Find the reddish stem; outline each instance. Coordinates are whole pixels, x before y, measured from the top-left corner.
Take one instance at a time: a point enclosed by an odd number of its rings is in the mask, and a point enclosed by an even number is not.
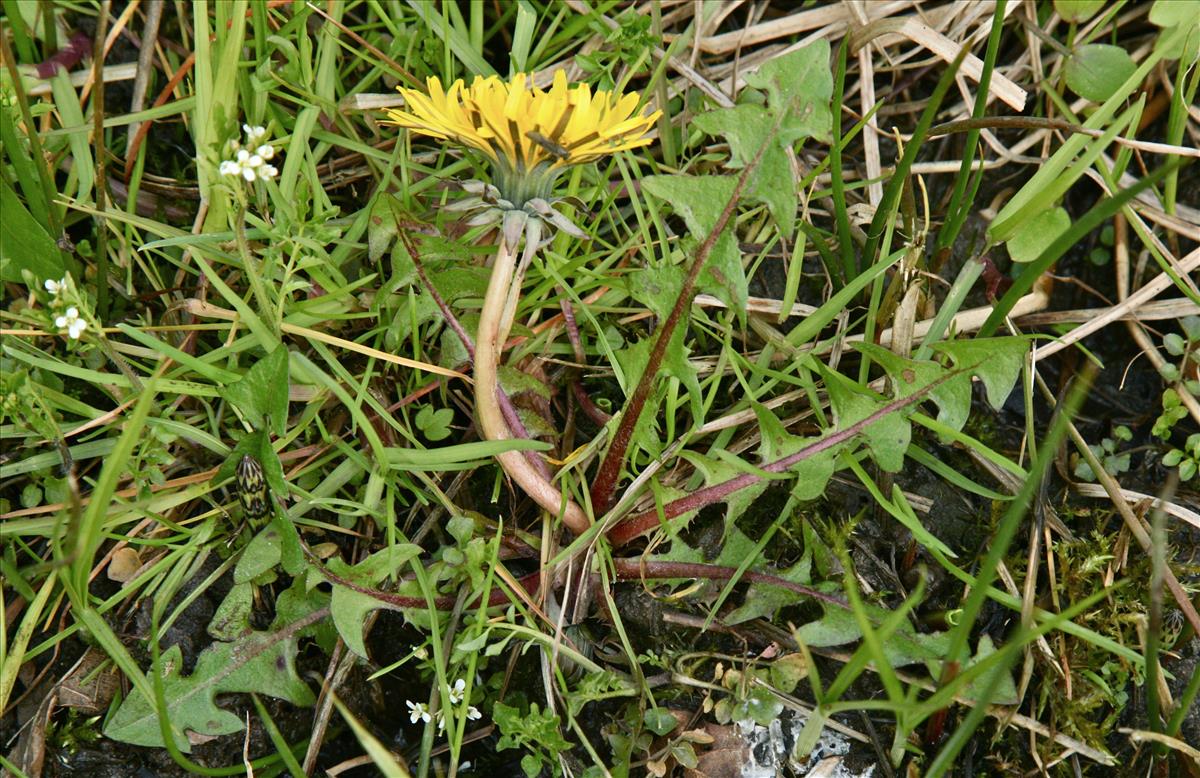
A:
[[[711,231],[697,251],[677,300],[668,317],[661,327],[650,354],[648,363],[623,413],[612,443],[602,461],[591,491],[593,509],[596,515],[601,515],[612,507],[616,486],[634,428],[643,411],[669,342],[685,311],[690,307],[696,282],[714,247],[735,212],[737,204],[750,176],[757,168],[766,150],[773,139],[773,134],[759,147],[754,158],[748,163],[739,176],[734,190]]]
[[[571,304],[566,295],[560,288],[560,304],[566,331],[574,352],[576,361],[581,365],[586,364],[586,357]],[[593,422],[602,428],[612,417],[596,406],[582,385],[577,373],[573,371],[570,384],[573,393],[582,411]]]
[[[924,738],[924,742],[927,747],[935,748],[940,745],[945,734],[945,726],[950,709],[948,705],[940,709],[933,714],[927,722]],[[943,688],[951,682],[959,673],[959,664],[955,661],[949,661],[945,663],[940,684]]]
[[[570,384],[575,398],[584,414],[595,424],[602,427],[611,420],[611,415],[607,413],[594,403],[578,379],[573,379]]]
[[[858,422],[824,437],[788,456],[760,466],[763,471],[775,473],[783,472],[796,464],[826,451],[848,440],[884,416],[922,401],[928,393],[945,381],[964,372],[961,368],[945,375],[910,395],[891,401]],[[718,502],[734,492],[763,480],[762,476],[747,473],[694,492],[662,506],[661,519],[665,521]],[[656,508],[635,515],[615,526],[607,535],[613,547],[619,547],[639,536],[660,526],[660,514]]]
[[[643,558],[617,558],[612,561],[618,580],[639,580],[685,578],[721,581],[738,577],[750,583],[775,586],[848,610],[850,605],[839,597],[770,574],[747,570],[738,575],[738,568],[706,564],[647,560]],[[425,597],[400,595],[363,586],[331,572],[303,545],[305,553],[323,577],[332,582],[397,608],[426,608],[430,605]],[[509,594],[497,586],[488,596],[488,608],[509,603]],[[452,610],[458,602],[458,595],[445,595],[434,599],[434,607],[439,610]],[[541,579],[541,572],[534,572],[517,580],[530,593],[535,591]]]
[[[191,51],[178,69],[171,77],[154,102],[151,108],[158,108],[165,104],[186,75],[190,72],[195,62],[195,54]],[[142,143],[154,123],[154,119],[149,119],[140,124],[134,137],[127,147],[127,156],[123,176],[125,181],[129,180]]]
[[[728,580],[738,576],[738,568],[698,563],[687,563],[647,560],[640,558],[614,558],[612,564],[619,580],[687,578],[713,580]],[[850,606],[845,600],[830,594],[769,574],[748,570],[741,573],[740,578],[751,583],[775,586],[848,610]]]
[[[306,544],[301,544],[309,563],[316,567],[320,574],[329,581],[397,608],[407,608],[424,609],[429,606],[429,601],[424,596],[407,596],[379,590],[356,583],[332,572],[313,554]],[[433,599],[434,608],[438,610],[453,610],[458,600],[458,595],[445,595]],[[517,580],[529,593],[535,591],[541,578],[540,572],[534,572]],[[508,594],[502,589],[496,586],[489,595],[488,607],[497,606],[509,601]]]

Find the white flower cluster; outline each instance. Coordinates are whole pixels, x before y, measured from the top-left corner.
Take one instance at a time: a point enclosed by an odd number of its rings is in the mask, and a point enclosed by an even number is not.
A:
[[[244,124],[243,129],[246,134],[248,148],[242,148],[240,142],[235,140],[232,144],[235,154],[233,159],[221,161],[219,173],[224,176],[240,176],[248,182],[273,178],[278,175],[278,170],[268,162],[274,157],[275,149],[269,144],[259,142],[265,138],[267,131],[265,127]]]
[[[88,327],[88,322],[80,316],[78,308],[70,305],[63,313],[55,318],[54,323],[57,328],[73,340],[78,340]],[[43,283],[45,288],[57,302],[59,297],[69,286],[68,279],[64,277],[58,280],[48,279]]]
[[[429,723],[434,720],[435,714],[431,714],[425,703],[406,700],[406,705],[409,711],[410,722],[415,724],[419,721]],[[450,705],[459,705],[464,699],[466,684],[465,680],[460,678],[451,686],[448,700]],[[474,706],[468,704],[466,716],[468,720],[479,720],[483,714]],[[436,714],[439,732],[444,729],[445,723],[443,712],[439,710]]]

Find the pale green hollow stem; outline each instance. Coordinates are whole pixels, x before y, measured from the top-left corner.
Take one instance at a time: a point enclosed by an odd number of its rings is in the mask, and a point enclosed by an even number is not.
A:
[[[511,241],[502,236],[491,274],[480,316],[474,367],[474,392],[477,417],[482,435],[486,440],[507,440],[513,437],[497,402],[497,365],[514,315],[525,263],[518,273],[515,240]],[[520,451],[508,451],[497,455],[497,459],[507,474],[542,508],[554,515],[561,515],[563,523],[577,536],[588,529],[590,521],[582,509],[539,473]],[[527,254],[531,255],[537,240],[534,236],[533,244],[527,244]]]

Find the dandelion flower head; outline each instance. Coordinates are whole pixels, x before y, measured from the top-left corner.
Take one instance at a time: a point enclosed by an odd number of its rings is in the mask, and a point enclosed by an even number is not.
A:
[[[601,90],[594,92],[585,83],[569,87],[564,70],[558,70],[548,91],[530,86],[528,74],[518,74],[507,82],[496,76],[476,77],[469,87],[461,78],[444,90],[438,77],[429,77],[426,91],[399,87],[407,106],[387,111],[391,122],[406,129],[483,152],[495,166],[500,189],[510,194],[546,197],[553,178],[567,166],[589,162],[611,153],[648,145],[651,140],[644,136],[662,114],[659,110],[645,116],[637,111],[640,100],[638,93],[623,94]],[[534,186],[523,186],[514,177]]]

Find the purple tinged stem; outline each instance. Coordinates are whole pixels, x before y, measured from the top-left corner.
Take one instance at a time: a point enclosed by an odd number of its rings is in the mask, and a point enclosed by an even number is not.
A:
[[[573,393],[581,409],[588,418],[601,427],[610,420],[611,416],[598,407],[592,400],[583,386],[576,371],[572,371],[570,383]],[[586,357],[571,303],[560,287],[560,305],[563,315],[566,331],[574,353],[576,361],[581,365],[586,363]]]
[[[602,461],[591,491],[593,509],[598,516],[612,508],[616,486],[633,431],[643,411],[673,333],[683,318],[683,314],[691,304],[696,282],[716,243],[735,213],[738,202],[752,174],[757,168],[767,148],[774,138],[772,133],[741,172],[733,191],[710,233],[699,247],[690,266],[678,299],[660,330],[651,351],[647,365],[624,410],[612,443]]]
[[[956,369],[910,395],[891,401],[858,422],[822,438],[794,453],[775,461],[761,465],[761,469],[768,472],[783,472],[799,462],[809,459],[847,441],[884,416],[918,403],[940,384],[962,373],[965,369]],[[747,473],[697,491],[662,506],[661,518],[665,521],[718,502],[734,492],[761,481],[763,477]],[[655,509],[636,514],[610,530],[608,537],[614,547],[619,547],[639,536],[658,527],[660,522],[660,513]]]
[[[729,580],[737,575],[737,568],[707,564],[648,560],[640,558],[617,558],[612,561],[617,578],[623,580],[686,578],[713,580]],[[310,563],[330,582],[367,596],[395,608],[427,609],[430,603],[422,596],[409,596],[383,591],[359,584],[331,572],[304,543],[302,548]],[[746,570],[741,575],[741,579],[751,583],[777,586],[843,609],[849,609],[849,604],[841,598],[767,573]],[[511,602],[508,593],[496,586],[488,593],[488,608]],[[434,598],[433,605],[437,610],[452,610],[459,599],[456,595],[445,595]],[[541,572],[535,572],[516,580],[527,592],[535,591],[541,579]]]

